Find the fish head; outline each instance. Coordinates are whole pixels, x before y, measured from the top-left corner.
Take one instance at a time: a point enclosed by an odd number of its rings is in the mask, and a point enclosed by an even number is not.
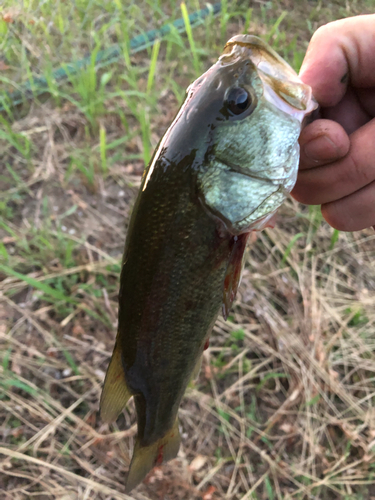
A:
[[[255,36],[238,35],[228,41],[219,60],[187,90],[192,102],[181,112],[187,122],[190,118],[191,123],[200,133],[207,146],[199,149],[206,152],[198,170],[198,179],[201,201],[208,211],[223,222],[231,233],[236,234],[264,227],[292,189],[296,181],[299,161],[299,150],[298,139],[304,119],[317,107],[309,86],[303,83],[295,72],[272,48]],[[208,128],[210,133],[201,133]]]

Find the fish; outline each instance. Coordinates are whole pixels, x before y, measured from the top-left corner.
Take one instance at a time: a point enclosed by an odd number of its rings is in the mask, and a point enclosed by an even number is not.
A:
[[[302,83],[292,68],[266,43],[253,35],[237,35],[229,40],[217,62],[188,87],[185,100],[172,123],[160,141],[142,178],[140,189],[133,208],[127,233],[120,277],[118,329],[114,349],[106,375],[100,403],[101,418],[105,422],[114,422],[133,395],[136,410],[138,432],[125,487],[127,493],[137,486],[153,468],[177,456],[180,444],[178,410],[185,391],[192,377],[199,369],[201,358],[220,310],[226,320],[239,285],[245,248],[250,232],[266,227],[295,184],[299,159],[298,139],[304,119],[317,107],[309,86]]]

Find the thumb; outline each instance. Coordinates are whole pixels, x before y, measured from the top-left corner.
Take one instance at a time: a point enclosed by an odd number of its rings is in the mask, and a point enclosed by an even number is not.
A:
[[[354,17],[333,22],[323,26],[315,32],[310,42],[300,73],[301,80],[312,87],[313,94],[321,106],[333,106],[340,102],[346,91],[349,81],[352,86],[363,88],[375,86],[375,60],[374,56],[375,46],[375,14]]]

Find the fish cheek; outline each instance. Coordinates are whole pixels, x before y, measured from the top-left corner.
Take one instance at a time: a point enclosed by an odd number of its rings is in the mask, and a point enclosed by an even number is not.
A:
[[[213,156],[218,160],[240,168],[241,170],[250,174],[255,174],[259,177],[280,178],[285,176],[284,166],[288,159],[294,146],[297,142],[300,131],[300,122],[293,118],[262,99],[254,110],[251,115],[240,121],[226,123],[215,130],[213,141],[215,145]]]
[[[270,212],[274,211],[281,204],[284,199],[284,195],[282,192],[278,193],[279,187],[272,184],[266,181],[253,178],[244,175],[230,170],[223,164],[213,161],[208,169],[201,177],[201,185],[206,209],[219,219],[224,220],[228,231],[233,235],[239,234],[246,231],[251,223]],[[253,213],[257,214],[254,220]],[[259,209],[263,204],[263,210]],[[267,203],[267,199],[271,200]]]

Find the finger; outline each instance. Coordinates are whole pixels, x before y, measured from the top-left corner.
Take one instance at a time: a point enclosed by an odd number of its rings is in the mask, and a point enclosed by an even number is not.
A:
[[[375,182],[372,183],[350,195],[339,200],[322,205],[322,214],[326,221],[334,228],[344,231],[357,231],[375,225]]]
[[[313,94],[321,106],[333,106],[340,102],[346,91],[349,80],[352,86],[363,88],[375,86],[375,60],[373,56],[375,49],[374,29],[375,23],[375,15],[364,15],[333,22],[319,28],[312,37],[300,73],[301,79],[312,87]]]
[[[349,87],[343,99],[335,106],[321,109],[322,116],[327,119],[335,121],[343,127],[347,134],[351,134],[356,130],[373,118],[362,105],[356,92],[350,87]]]
[[[301,150],[300,157],[300,169],[305,169],[314,168],[320,165],[340,159],[348,153],[350,143],[349,138],[342,126],[337,123],[330,120],[319,119],[309,125],[302,130],[299,140]]]
[[[349,195],[365,186],[375,180],[375,144],[374,140],[375,132],[375,119],[359,129],[350,136],[350,149],[348,154],[343,158],[330,164],[304,170],[300,170],[296,185],[292,193],[295,198],[303,203],[312,204],[319,204],[328,203],[339,199]]]
[[[360,103],[362,107],[372,118],[375,117],[375,87],[371,88],[361,89],[356,89],[356,92]]]

